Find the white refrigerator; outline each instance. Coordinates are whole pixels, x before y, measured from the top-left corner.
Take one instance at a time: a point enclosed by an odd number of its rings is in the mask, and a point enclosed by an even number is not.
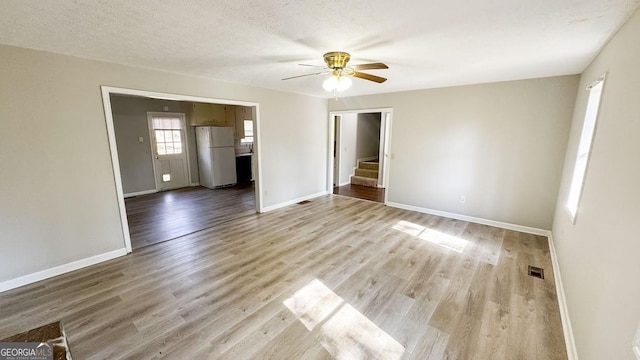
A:
[[[196,134],[200,185],[211,189],[221,187],[234,185],[237,183],[234,141],[234,129],[231,127],[196,127]]]

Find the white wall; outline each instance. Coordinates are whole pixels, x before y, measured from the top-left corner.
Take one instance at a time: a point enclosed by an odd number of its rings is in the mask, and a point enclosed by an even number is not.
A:
[[[374,157],[378,157],[379,153],[380,141],[381,113],[360,113],[356,116],[358,117],[357,132],[357,143],[356,158],[359,159]]]
[[[189,149],[189,161],[192,183],[198,183],[198,176],[197,159],[194,128],[188,125],[189,120],[187,114],[189,104],[185,102],[116,95],[111,97],[112,109],[123,189],[125,194],[151,190],[156,189],[153,167],[148,125],[147,112],[166,112],[162,109],[166,106],[168,112],[185,114],[187,138]],[[142,137],[145,141],[140,143],[137,138]]]
[[[340,140],[339,147],[340,145],[340,181],[339,185],[344,185],[350,183],[350,176],[353,175],[353,170],[356,166],[357,136],[357,124],[358,122],[356,113],[352,113],[348,114],[343,114],[341,119]]]
[[[640,216],[640,107],[640,12],[636,11],[585,71],[581,77],[563,174],[553,226],[553,232],[571,320],[580,360],[619,359],[634,359],[631,350],[632,342],[640,317],[640,229],[638,223]],[[570,220],[565,207],[588,95],[585,87],[607,71],[592,150],[581,201],[575,225]]]
[[[205,79],[155,71],[0,45],[0,135],[0,161],[2,168],[0,175],[0,282],[125,247],[121,227],[101,94],[101,85],[223,99],[253,101],[260,103],[260,112],[263,206],[270,206],[326,190],[326,175],[328,130],[327,119],[327,100]]]
[[[393,112],[388,201],[419,207],[543,229],[551,228],[556,199],[578,80],[578,76],[557,77],[456,87],[344,98],[329,102],[330,110],[348,110],[393,107]],[[466,203],[459,203],[460,196],[466,196]]]

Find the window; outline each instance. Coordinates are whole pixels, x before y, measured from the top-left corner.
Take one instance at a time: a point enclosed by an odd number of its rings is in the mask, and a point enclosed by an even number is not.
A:
[[[640,360],[640,324],[636,333],[633,345],[633,351],[637,359]]]
[[[162,117],[152,117],[152,123],[155,139],[157,155],[164,155],[181,154],[183,151],[183,142],[181,134],[181,126],[180,119],[176,118]]]
[[[578,147],[578,151],[575,163],[572,180],[571,181],[567,205],[570,216],[575,223],[588,164],[590,151],[595,132],[597,116],[601,98],[604,78],[604,75],[595,83],[587,88],[589,91],[589,97],[582,130]]]
[[[253,129],[253,121],[251,120],[244,120],[244,138],[240,140],[243,143],[253,143],[253,138],[254,134]]]

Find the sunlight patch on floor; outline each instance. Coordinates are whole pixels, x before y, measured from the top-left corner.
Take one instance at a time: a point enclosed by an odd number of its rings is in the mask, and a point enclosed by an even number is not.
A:
[[[344,300],[327,287],[318,279],[315,279],[299,290],[292,296],[283,302],[288,309],[299,318],[299,319],[309,331],[313,330],[317,324],[323,321],[341,305]]]
[[[426,229],[423,233],[419,235],[419,238],[440,246],[450,249],[457,252],[462,253],[466,247],[468,245],[469,241],[431,229]]]
[[[470,241],[464,239],[431,229],[425,227],[417,224],[402,220],[401,220],[392,227],[392,229],[400,231],[410,235],[415,236],[421,239],[448,249],[461,253],[464,251],[469,242]]]
[[[365,316],[349,304],[345,304],[337,313],[322,326],[321,330],[322,338],[321,343],[326,350],[336,359],[387,359],[391,360],[400,359],[405,351],[404,347],[389,335],[377,326]]]
[[[367,359],[371,358],[395,360],[400,359],[405,351],[404,347],[365,316],[341,298],[319,280],[314,279],[283,302],[286,307],[298,318],[310,332],[319,324],[328,318],[320,329],[321,338],[320,342],[333,358],[340,360],[355,359]]]
[[[395,224],[392,228],[395,230],[397,230],[413,236],[418,236],[421,232],[425,230],[425,227],[420,225],[415,224],[407,221],[400,220],[399,222]]]

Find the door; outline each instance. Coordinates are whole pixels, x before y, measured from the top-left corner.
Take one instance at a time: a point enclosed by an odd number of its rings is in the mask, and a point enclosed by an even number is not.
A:
[[[154,166],[156,185],[157,189],[161,191],[185,187],[190,185],[187,150],[185,118],[184,114],[150,113],[148,115],[152,153],[154,160]]]

